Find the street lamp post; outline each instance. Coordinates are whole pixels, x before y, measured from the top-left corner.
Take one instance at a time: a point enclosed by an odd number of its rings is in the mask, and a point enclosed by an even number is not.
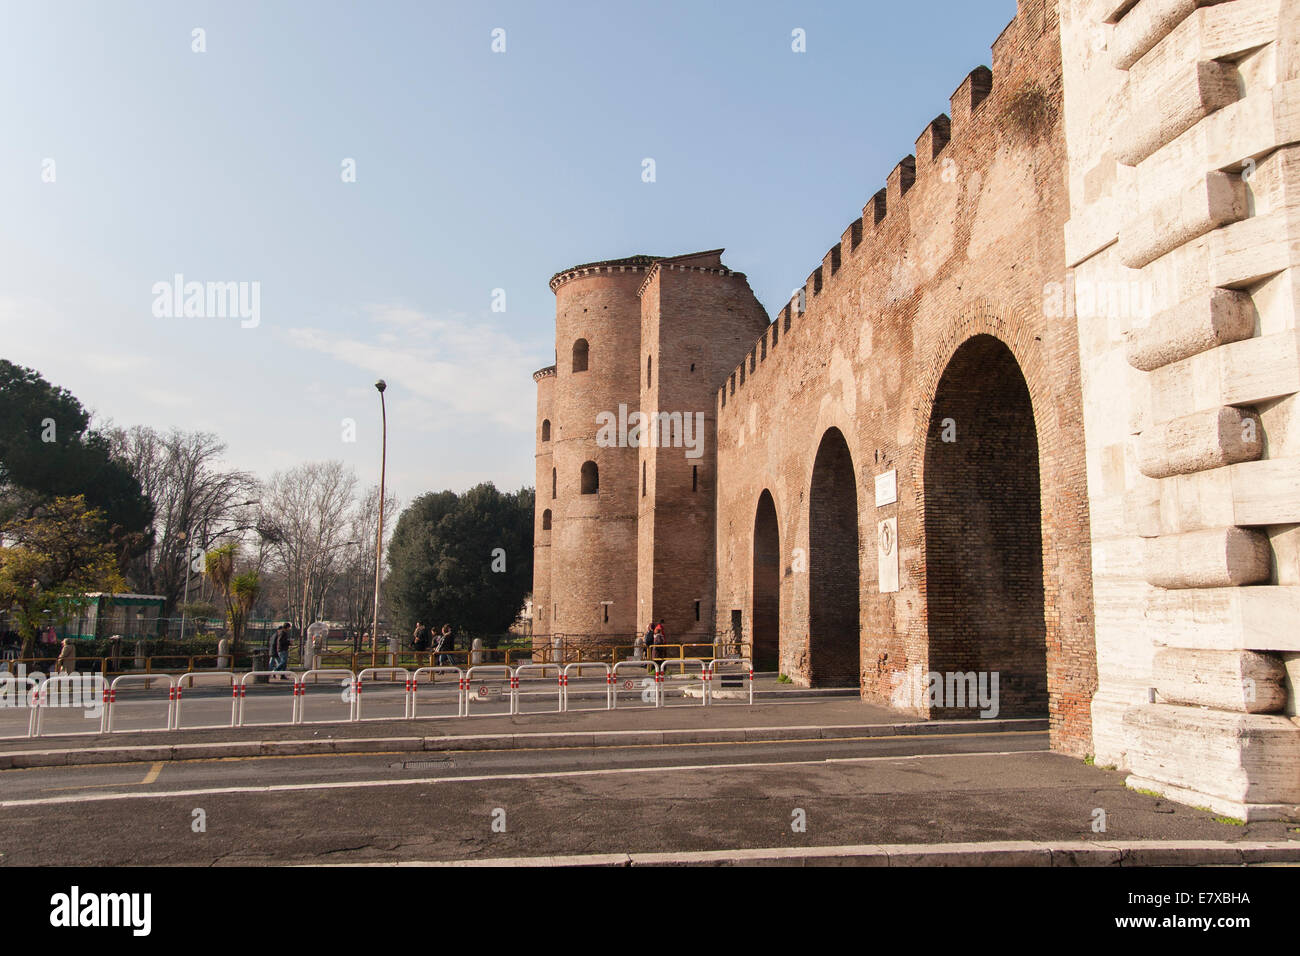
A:
[[[376,545],[376,559],[374,599],[371,639],[371,649],[372,653],[376,650],[380,604],[380,589],[384,516],[385,479],[386,475],[386,407],[384,397],[386,382],[381,379],[374,384],[381,398],[382,431],[381,446],[381,474],[377,536]]]

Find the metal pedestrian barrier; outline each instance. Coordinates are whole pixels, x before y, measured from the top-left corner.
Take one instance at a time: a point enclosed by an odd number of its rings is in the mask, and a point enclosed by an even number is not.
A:
[[[0,675],[0,738],[22,738],[34,736],[36,732],[36,716],[38,708],[34,698],[39,683],[33,678],[24,676]]]
[[[514,714],[514,692],[517,680],[513,669],[507,665],[489,665],[473,665],[466,672],[465,716],[505,716]]]
[[[721,701],[752,705],[754,692],[754,673],[751,661],[741,658],[720,658],[712,661],[710,665],[710,678],[708,682],[709,705],[713,705]]]
[[[34,726],[32,730],[33,736],[67,736],[102,731],[105,711],[105,684],[100,674],[56,674],[43,681],[32,694]]]
[[[353,720],[405,719],[410,717],[411,705],[410,701],[411,675],[406,668],[393,666],[365,668],[357,674],[355,685],[355,701],[353,713]],[[371,706],[373,712],[368,717],[362,714],[363,701],[377,699]],[[375,689],[369,692],[362,693],[368,681]],[[385,693],[384,684],[392,684],[391,693]],[[386,704],[388,710],[400,710],[400,713],[390,713],[383,710]]]
[[[300,678],[293,672],[280,670],[276,671],[252,671],[245,674],[234,690],[237,696],[236,726],[264,726],[297,723]],[[266,713],[274,719],[250,720],[249,715],[251,709],[256,717]],[[267,677],[265,687],[258,681],[259,677]],[[249,682],[251,677],[255,682],[250,689]],[[287,706],[281,698],[289,697]],[[290,682],[288,686],[284,686],[286,680]]]
[[[560,678],[562,711],[607,710],[613,708],[614,682],[614,670],[603,662],[595,663],[576,662],[566,665]],[[573,706],[573,700],[592,702],[592,706]]]
[[[165,675],[129,674],[116,676],[108,687],[108,698],[104,705],[102,732],[106,733],[172,729],[175,703],[175,686],[172,676]],[[162,727],[155,726],[162,712]],[[166,690],[166,698],[162,696],[161,690]],[[137,691],[133,685],[143,685]],[[43,707],[45,694],[42,688]]]
[[[0,739],[84,734],[388,720],[521,715],[689,705],[723,702],[753,705],[755,692],[752,661],[739,658],[675,658],[666,661],[624,660],[611,665],[602,661],[475,665],[465,670],[452,666],[426,666],[412,670],[394,665],[366,667],[358,672],[339,667],[301,671],[188,671],[175,678],[167,674],[120,674],[107,684],[100,674],[61,674],[46,678],[0,674]]]
[[[614,687],[611,702],[611,709],[643,707],[658,708],[660,695],[660,674],[658,665],[650,661],[627,660],[616,663],[612,670]]]
[[[419,668],[411,675],[410,694],[410,717],[415,718],[433,718],[460,717],[465,715],[465,700],[466,680],[464,670],[453,666],[429,666]],[[440,681],[440,676],[448,679]]]
[[[315,723],[349,722],[355,720],[358,701],[357,686],[360,678],[350,670],[339,668],[319,668],[303,672],[296,683],[295,694],[298,702],[294,723]]]
[[[235,674],[231,672],[200,671],[183,673],[177,680],[173,694],[174,702],[172,717],[172,729],[199,729],[235,726],[238,698],[232,691],[235,686]],[[183,721],[184,692],[191,691],[190,699],[201,705],[208,702],[229,701],[224,714],[216,708],[208,707],[198,711],[191,707],[190,712],[199,714],[195,723],[187,724]]]
[[[512,694],[511,714],[558,713],[564,711],[564,674],[561,665],[553,663],[523,664],[515,668],[511,682]]]
[[[700,706],[707,706],[709,702],[709,690],[711,675],[710,662],[699,658],[681,658],[661,663],[659,670],[660,706],[679,706],[683,703],[694,705],[694,682],[697,678],[694,672],[698,668],[698,689]],[[676,668],[679,674],[674,678],[669,668]],[[672,691],[681,690],[680,700]],[[688,668],[692,673],[688,678],[687,674]]]

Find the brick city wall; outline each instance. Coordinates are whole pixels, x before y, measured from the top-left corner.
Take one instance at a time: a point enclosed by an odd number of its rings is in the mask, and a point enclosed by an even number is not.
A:
[[[767,491],[775,502],[780,550],[780,668],[801,683],[856,681],[867,700],[898,703],[917,666],[923,671],[999,669],[1003,696],[1012,711],[1049,711],[1053,748],[1083,755],[1091,744],[1089,704],[1096,680],[1078,342],[1071,325],[1044,316],[1044,288],[1063,279],[1067,203],[1059,34],[1054,4],[1023,0],[1019,14],[993,46],[993,70],[974,70],[952,96],[950,115],[934,120],[806,282],[718,393],[717,627],[727,627],[738,610],[747,628],[772,596],[753,593],[755,525],[760,498]],[[897,521],[885,536],[898,555],[898,591],[880,589],[880,522]],[[897,502],[876,507],[876,477],[896,471]],[[952,418],[956,439],[927,450],[927,435]],[[905,708],[927,715],[933,710],[921,696],[902,698]]]

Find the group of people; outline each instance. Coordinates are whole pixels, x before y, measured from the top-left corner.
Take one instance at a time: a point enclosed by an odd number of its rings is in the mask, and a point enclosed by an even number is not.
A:
[[[454,649],[454,632],[451,624],[445,624],[441,629],[431,628],[418,620],[413,633],[413,646],[416,652],[434,652],[438,666],[455,666],[451,653]]]
[[[668,641],[665,626],[665,620],[661,619],[656,625],[652,620],[648,625],[646,632],[637,638],[636,643],[638,652],[643,648],[648,651],[647,658],[652,660],[657,659],[653,648],[666,645]]]

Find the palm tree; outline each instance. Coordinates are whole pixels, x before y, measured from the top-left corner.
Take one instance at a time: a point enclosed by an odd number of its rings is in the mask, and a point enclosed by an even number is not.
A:
[[[261,589],[259,575],[255,570],[236,574],[237,546],[232,543],[211,550],[205,557],[205,570],[216,589],[223,595],[231,635],[232,653],[238,653],[250,613],[260,594]]]
[[[231,618],[233,651],[238,651],[250,614],[260,595],[261,587],[258,573],[254,571],[247,571],[234,577],[230,585],[230,592],[232,600]]]

